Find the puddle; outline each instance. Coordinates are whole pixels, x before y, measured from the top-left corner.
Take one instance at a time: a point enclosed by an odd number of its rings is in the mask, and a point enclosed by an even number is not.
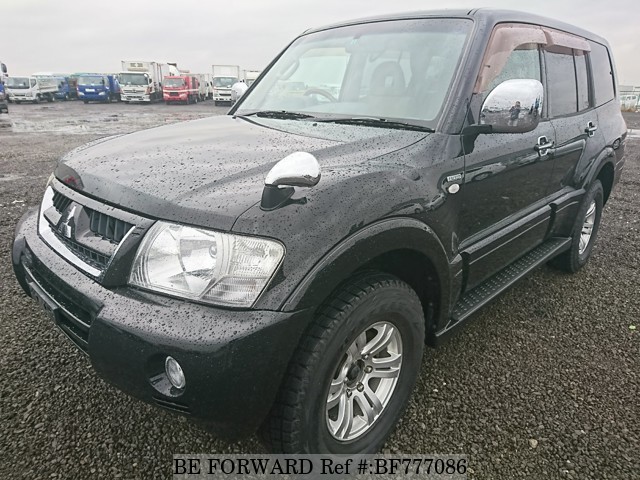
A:
[[[156,111],[147,113],[137,113],[114,115],[104,115],[92,117],[68,118],[43,118],[27,119],[23,118],[17,119],[0,119],[0,131],[10,131],[14,133],[48,133],[61,135],[78,134],[99,134],[108,135],[128,133],[139,130],[172,123],[200,118],[209,115],[200,113],[188,114],[176,114],[158,115]]]

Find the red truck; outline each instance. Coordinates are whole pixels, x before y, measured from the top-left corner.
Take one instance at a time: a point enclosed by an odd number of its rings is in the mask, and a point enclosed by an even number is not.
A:
[[[166,104],[177,102],[189,104],[190,103],[197,103],[199,99],[199,82],[196,76],[190,75],[174,75],[172,76],[165,76],[163,82],[163,97]]]

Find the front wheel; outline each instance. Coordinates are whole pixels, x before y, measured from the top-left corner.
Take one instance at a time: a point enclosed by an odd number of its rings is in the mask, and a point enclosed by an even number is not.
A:
[[[395,277],[385,274],[369,274],[351,282],[337,292],[304,334],[290,365],[271,413],[262,428],[262,436],[273,451],[287,453],[357,454],[378,452],[393,429],[405,408],[419,372],[424,345],[425,325],[421,302],[410,286]]]
[[[603,207],[603,189],[600,180],[595,180],[587,190],[577,214],[572,233],[572,240],[570,249],[552,260],[550,264],[559,269],[572,273],[576,272],[586,264],[591,254],[597,235]]]

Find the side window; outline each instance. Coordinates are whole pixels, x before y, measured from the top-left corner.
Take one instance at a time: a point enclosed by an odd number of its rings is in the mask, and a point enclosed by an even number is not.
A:
[[[501,24],[496,27],[492,33],[487,49],[483,58],[482,68],[480,72],[473,93],[486,95],[501,82],[512,79],[532,79],[541,81],[539,44],[546,45],[546,38],[542,29],[536,26],[519,24]]]
[[[590,42],[591,47],[590,58],[595,92],[595,105],[599,106],[614,99],[615,95],[613,70],[609,55],[606,47],[598,43]]]
[[[545,55],[547,84],[548,106],[550,116],[555,117],[575,113],[577,112],[577,85],[573,53],[571,48],[554,46],[545,50]]]
[[[540,62],[540,56],[537,44],[527,44],[520,46],[509,55],[503,68],[488,86],[487,90],[490,91],[502,82],[512,79],[533,79],[541,81]]]
[[[494,28],[482,60],[482,65],[474,87],[474,95],[471,101],[471,112],[477,112],[479,121],[483,116],[480,110],[489,93],[503,81],[518,79],[528,79],[541,81],[541,46],[546,44],[545,32],[539,26],[519,24],[500,24]],[[513,98],[513,106],[517,105],[518,98]],[[538,112],[542,112],[540,104]],[[471,117],[470,122],[476,121]]]
[[[574,55],[578,92],[578,111],[582,111],[588,109],[590,105],[589,96],[588,78],[586,56],[586,52],[579,50],[574,50]]]

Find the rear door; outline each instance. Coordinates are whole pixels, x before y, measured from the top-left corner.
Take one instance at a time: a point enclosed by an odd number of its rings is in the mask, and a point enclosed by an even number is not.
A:
[[[603,148],[602,135],[598,128],[598,117],[592,101],[589,85],[591,81],[588,72],[588,56],[590,48],[587,42],[579,37],[575,41],[547,46],[544,50],[545,68],[547,83],[547,93],[548,112],[555,130],[556,144],[553,151],[554,165],[549,191],[550,195],[558,195],[577,185],[579,181],[575,174],[583,169],[578,168],[579,163],[592,161]],[[564,46],[571,43],[575,48]],[[563,37],[571,37],[563,33]]]

